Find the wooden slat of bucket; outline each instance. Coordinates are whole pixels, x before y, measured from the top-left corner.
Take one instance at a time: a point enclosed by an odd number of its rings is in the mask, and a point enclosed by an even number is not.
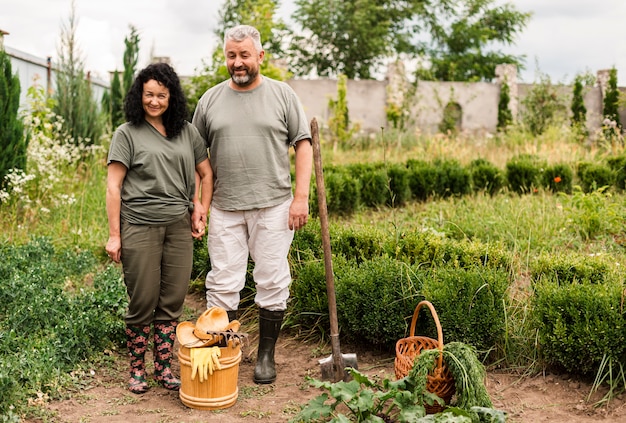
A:
[[[208,375],[207,379],[200,383],[198,375],[191,381],[192,368],[189,348],[181,346],[178,352],[178,356],[180,365],[181,385],[179,392],[179,396],[183,404],[191,408],[206,410],[222,409],[232,406],[238,397],[238,389],[237,384],[238,380],[239,364],[242,356],[239,343],[235,347],[231,342],[228,347],[221,348],[220,364],[222,368],[214,371],[212,375]]]

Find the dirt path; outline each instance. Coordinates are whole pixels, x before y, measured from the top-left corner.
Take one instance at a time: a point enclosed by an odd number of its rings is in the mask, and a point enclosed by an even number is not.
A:
[[[276,423],[289,421],[298,411],[300,406],[321,393],[305,381],[306,375],[319,379],[321,375],[318,360],[330,353],[318,354],[316,345],[308,345],[283,335],[277,345],[276,358],[278,374],[277,382],[272,385],[257,385],[252,382],[256,341],[251,332],[249,345],[244,346],[242,359],[239,365],[238,396],[231,407],[221,410],[205,411],[187,407],[175,393],[154,385],[148,393],[141,395],[133,395],[126,390],[127,372],[126,356],[114,354],[115,365],[110,369],[96,370],[84,389],[73,393],[68,400],[48,403],[45,407],[56,416],[44,422],[83,423],[176,423],[217,422],[232,423],[262,421]],[[511,374],[490,372],[486,384],[496,409],[506,410],[509,423],[549,422],[553,423],[626,422],[626,399],[624,395],[613,401],[607,407],[595,408],[586,401],[590,386],[565,376],[551,375],[521,379]],[[393,356],[376,354],[366,351],[358,351],[342,346],[343,353],[356,353],[360,371],[371,377],[393,378]],[[179,375],[178,359],[174,364],[175,373]],[[45,420],[31,420],[27,423],[41,423]]]

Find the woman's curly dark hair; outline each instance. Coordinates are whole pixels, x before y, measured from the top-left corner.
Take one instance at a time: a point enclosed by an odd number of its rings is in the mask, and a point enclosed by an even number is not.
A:
[[[165,63],[153,63],[142,69],[136,77],[124,100],[124,108],[126,120],[134,125],[139,125],[143,123],[145,113],[142,101],[143,89],[143,85],[150,80],[154,80],[162,84],[169,89],[170,96],[169,101],[169,105],[162,117],[166,132],[168,138],[173,138],[180,134],[188,116],[188,110],[185,96],[178,76],[172,67]]]

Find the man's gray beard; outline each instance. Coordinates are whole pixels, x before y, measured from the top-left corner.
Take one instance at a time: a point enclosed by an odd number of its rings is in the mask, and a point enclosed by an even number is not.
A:
[[[255,80],[258,75],[258,73],[253,74],[247,73],[243,76],[239,76],[231,75],[231,77],[233,81],[236,85],[241,87],[245,87],[249,85]]]

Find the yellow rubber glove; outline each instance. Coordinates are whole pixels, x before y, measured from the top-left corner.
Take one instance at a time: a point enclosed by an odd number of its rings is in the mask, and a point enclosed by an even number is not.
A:
[[[212,364],[212,348],[192,348],[191,351],[192,373],[191,379],[193,380],[197,374],[201,383],[208,379],[208,373],[213,373]]]
[[[211,355],[214,369],[222,370],[221,369],[221,365],[219,359],[221,355],[221,349],[218,347],[212,347],[213,351]]]

